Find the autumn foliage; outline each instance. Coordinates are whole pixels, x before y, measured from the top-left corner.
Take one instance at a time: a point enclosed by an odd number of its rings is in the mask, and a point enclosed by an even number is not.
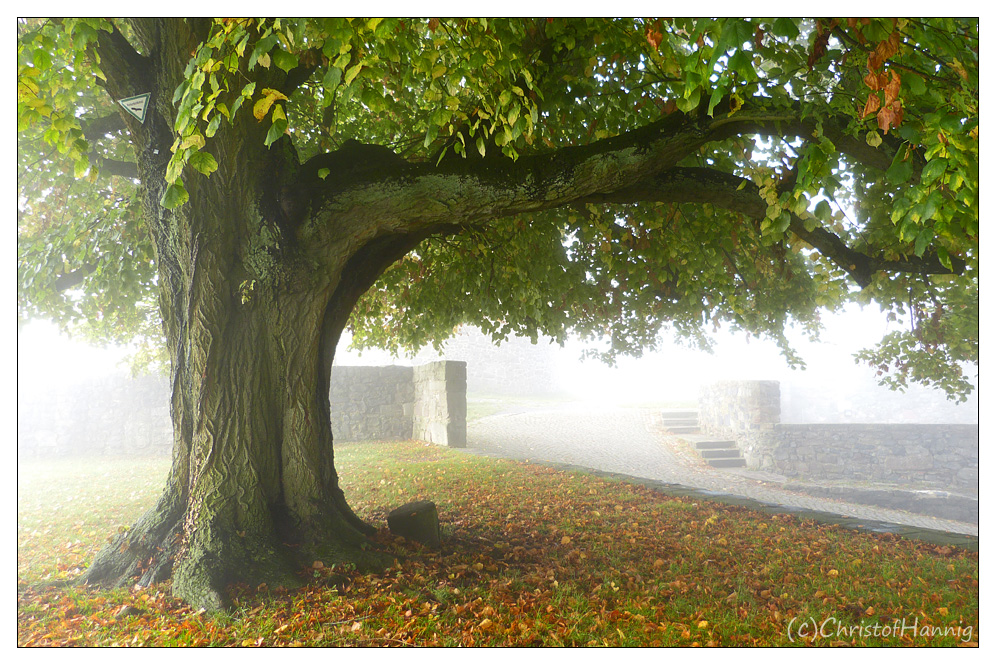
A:
[[[300,573],[306,585],[298,590],[238,587],[233,594],[235,606],[230,618],[196,612],[170,595],[168,585],[100,592],[84,588],[43,586],[84,567],[99,545],[94,538],[70,550],[54,543],[43,546],[19,529],[18,644],[25,646],[94,645],[148,646],[201,645],[252,646],[744,646],[790,644],[788,625],[796,617],[834,618],[835,625],[890,625],[897,620],[950,629],[974,627],[973,635],[871,639],[851,636],[811,640],[812,644],[961,645],[978,641],[978,556],[975,552],[883,534],[862,533],[783,515],[666,494],[629,483],[529,464],[479,458],[411,442],[339,446],[348,493],[363,516],[382,527],[389,509],[412,497],[432,497],[440,506],[445,545],[436,552],[393,537],[383,528],[374,542],[397,557],[395,566],[375,575],[316,562]],[[30,561],[45,558],[40,569]]]

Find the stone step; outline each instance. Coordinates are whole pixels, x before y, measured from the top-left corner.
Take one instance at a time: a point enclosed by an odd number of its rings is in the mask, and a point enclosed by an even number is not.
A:
[[[736,458],[710,459],[706,463],[715,468],[722,468],[745,467],[747,462],[741,457]]]
[[[678,426],[698,426],[698,422],[697,418],[664,418],[662,422],[665,427]]]
[[[728,449],[737,450],[735,442],[731,440],[713,440],[709,441],[701,441],[695,442],[694,446],[698,450],[723,449]]]
[[[700,429],[696,426],[686,425],[681,426],[677,426],[667,427],[668,431],[675,434],[698,434]]]
[[[692,410],[663,410],[661,413],[662,417],[666,419],[673,418],[685,418],[698,419],[698,411]]]
[[[721,449],[702,449],[698,451],[701,457],[708,460],[712,459],[733,458],[740,457],[740,453],[738,449],[723,448]]]

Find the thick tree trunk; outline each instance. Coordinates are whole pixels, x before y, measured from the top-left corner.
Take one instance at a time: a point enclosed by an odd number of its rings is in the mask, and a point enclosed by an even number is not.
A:
[[[324,275],[306,289],[242,278],[244,266],[223,257],[234,252],[223,246],[197,248],[189,280],[180,293],[164,294],[174,312],[186,309],[181,325],[171,327],[174,440],[173,465],[161,501],[133,527],[100,554],[87,576],[90,582],[123,583],[137,576],[140,583],[156,582],[172,574],[175,593],[197,607],[223,608],[225,584],[237,581],[293,585],[295,572],[310,561],[358,561],[367,528],[350,510],[339,486],[334,464],[328,399],[330,359],[345,319],[337,313],[352,308]]]
[[[258,124],[250,115],[243,124],[221,130],[210,145],[220,168],[209,177],[185,173],[190,202],[171,212],[159,206],[173,136],[169,129],[170,106],[159,96],[157,109],[139,132],[139,166],[146,188],[144,208],[157,249],[161,305],[172,367],[173,464],[163,493],[156,506],[100,553],[85,576],[88,583],[107,585],[159,582],[172,576],[174,592],[193,606],[214,610],[226,607],[225,585],[239,581],[289,586],[298,582],[297,573],[314,560],[377,564],[377,555],[364,547],[371,529],[350,510],[339,484],[334,462],[330,421],[329,384],[333,352],[355,302],[385,268],[410,250],[423,236],[407,234],[344,234],[319,248],[298,242],[297,228],[306,221],[290,213],[280,197],[297,163],[286,139],[265,149]]]

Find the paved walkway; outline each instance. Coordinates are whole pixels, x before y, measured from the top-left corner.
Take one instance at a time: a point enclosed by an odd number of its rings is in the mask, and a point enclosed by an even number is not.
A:
[[[781,476],[743,469],[719,469],[708,466],[679,438],[666,432],[661,425],[659,412],[573,403],[552,407],[530,408],[487,416],[468,424],[468,449],[473,452],[514,459],[571,465],[691,488],[715,494],[717,500],[736,497],[779,506],[792,511],[812,511],[871,521],[881,527],[881,523],[978,537],[979,526],[906,512],[816,497],[781,489]]]

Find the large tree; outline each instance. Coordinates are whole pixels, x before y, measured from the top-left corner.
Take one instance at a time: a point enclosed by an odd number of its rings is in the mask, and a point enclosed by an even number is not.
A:
[[[73,329],[119,338],[162,325],[172,381],[173,463],[164,493],[154,508],[99,555],[86,576],[91,583],[157,582],[172,576],[174,592],[197,607],[224,608],[226,584],[234,581],[290,583],[303,561],[363,559],[367,527],[350,509],[337,481],[330,427],[329,380],[335,346],[348,326],[358,343],[410,348],[443,339],[462,323],[475,323],[494,336],[576,333],[609,342],[597,350],[607,356],[652,348],[665,330],[705,341],[703,327],[720,324],[778,340],[794,361],[783,332],[792,322],[817,330],[819,313],[851,300],[876,301],[910,326],[865,354],[894,385],[930,381],[963,398],[972,389],[962,370],[978,359],[978,21],[946,19],[569,19],[416,20],[378,19],[151,19],[123,21],[45,20],[18,22],[19,316],[54,317]]]

